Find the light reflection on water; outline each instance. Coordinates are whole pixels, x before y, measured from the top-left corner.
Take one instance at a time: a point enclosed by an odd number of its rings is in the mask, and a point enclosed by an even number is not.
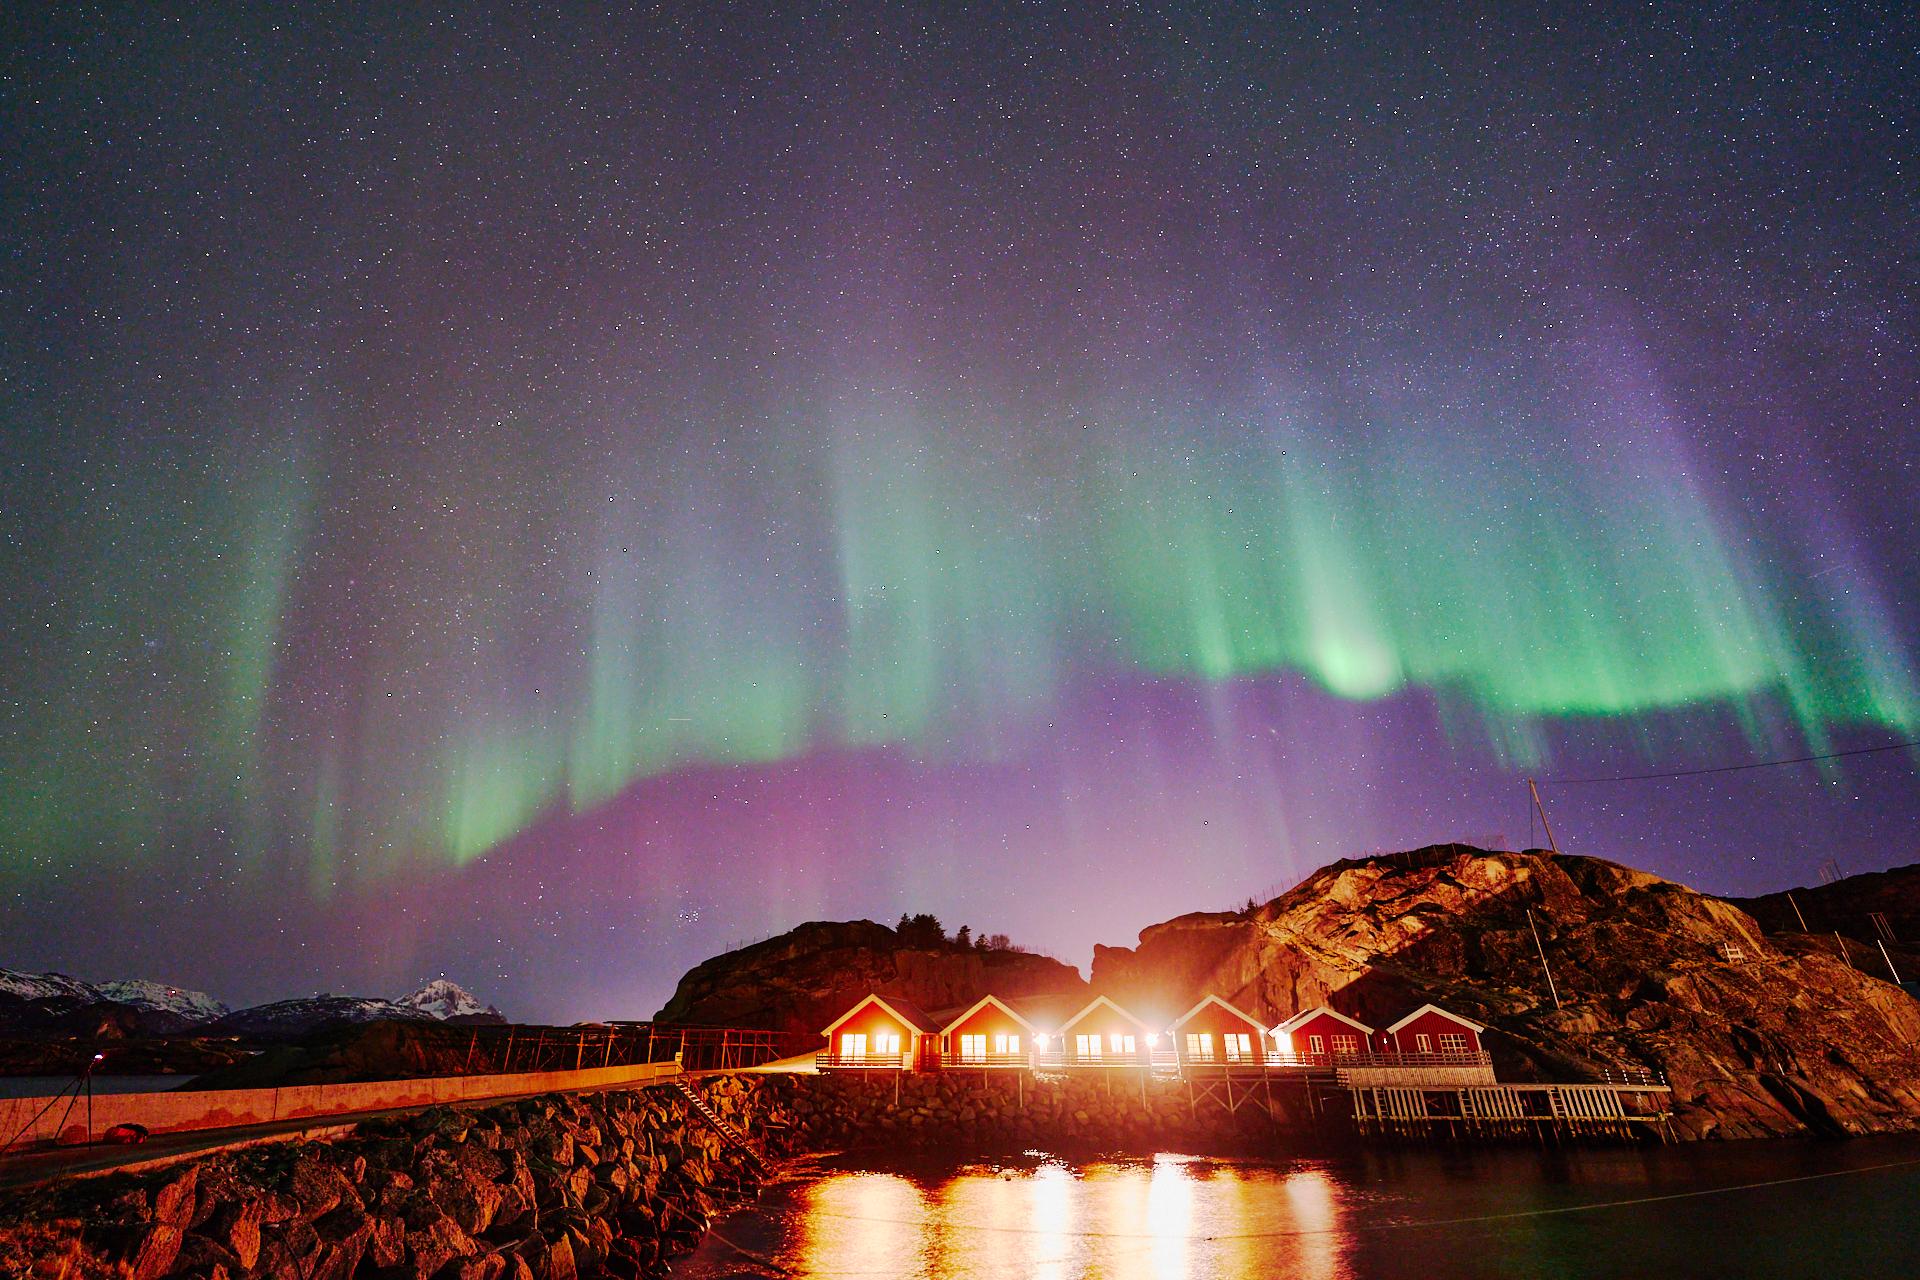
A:
[[[1339,1187],[1316,1168],[1281,1175],[1274,1195],[1274,1170],[1261,1166],[1252,1174],[1234,1164],[1165,1153],[1148,1159],[1072,1166],[1050,1158],[1025,1167],[967,1166],[930,1184],[899,1172],[861,1170],[802,1180],[779,1215],[792,1231],[765,1257],[791,1274],[827,1277],[1032,1277],[1036,1280],[1072,1280],[1093,1274],[1117,1280],[1204,1280],[1208,1277],[1270,1275],[1275,1265],[1305,1280],[1343,1280],[1338,1241],[1326,1233],[1336,1222]],[[755,1274],[737,1252],[732,1252],[736,1269],[712,1274]],[[721,1229],[730,1238],[741,1224],[737,1219]]]
[[[1905,1212],[1920,1194],[1920,1140],[1900,1138],[1836,1144],[1744,1143],[1651,1150],[1405,1150],[1283,1160],[1216,1160],[1176,1154],[1070,1162],[1036,1153],[1002,1164],[945,1160],[863,1164],[847,1159],[797,1167],[755,1204],[724,1220],[696,1254],[673,1267],[675,1276],[705,1280],[755,1276],[1074,1280],[1251,1280],[1255,1277],[1344,1280],[1494,1276],[1615,1277],[1920,1276],[1920,1249]]]

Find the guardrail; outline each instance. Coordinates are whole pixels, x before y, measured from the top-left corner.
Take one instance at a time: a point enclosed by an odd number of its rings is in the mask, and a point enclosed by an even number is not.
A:
[[[225,1129],[298,1120],[321,1120],[365,1113],[551,1092],[640,1085],[677,1076],[681,1068],[669,1061],[566,1070],[494,1075],[459,1075],[245,1089],[94,1095],[90,1104],[67,1108],[61,1096],[0,1099],[0,1142],[11,1148],[28,1149],[48,1144],[75,1145],[89,1143],[114,1125],[136,1125],[150,1134]]]

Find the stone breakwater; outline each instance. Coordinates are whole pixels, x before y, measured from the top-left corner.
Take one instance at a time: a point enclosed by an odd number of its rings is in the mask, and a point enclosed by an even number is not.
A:
[[[241,1280],[252,1277],[292,1280],[571,1280],[596,1274],[630,1278],[665,1275],[669,1258],[695,1244],[723,1207],[758,1190],[754,1167],[697,1118],[675,1089],[657,1086],[636,1090],[548,1096],[496,1104],[432,1109],[404,1119],[369,1121],[339,1140],[272,1144],[229,1152],[147,1173],[76,1180],[0,1197],[0,1277],[42,1280]],[[777,1112],[754,1077],[714,1077],[699,1082],[705,1100],[721,1118],[753,1135]]]
[[[0,1279],[61,1280],[576,1280],[600,1275],[632,1280],[666,1274],[670,1259],[697,1243],[717,1213],[758,1191],[760,1170],[700,1120],[674,1087],[658,1086],[429,1109],[408,1117],[364,1122],[342,1139],[266,1144],[138,1173],[81,1179],[0,1195]],[[735,1075],[704,1077],[695,1086],[713,1111],[774,1157],[808,1151],[938,1149],[987,1155],[1031,1148],[1149,1150],[1171,1145],[1218,1152],[1271,1145],[1281,1128],[1262,1106],[1192,1105],[1185,1084],[1130,1076],[1009,1077],[955,1074]]]
[[[1025,1076],[1021,1074],[959,1071],[939,1073],[857,1073],[766,1077],[766,1099],[790,1128],[799,1149],[828,1150],[870,1147],[949,1150],[986,1155],[1035,1147],[1151,1150],[1182,1146],[1216,1150],[1271,1143],[1288,1127],[1279,1092],[1273,1095],[1277,1122],[1262,1105],[1246,1104],[1232,1112],[1214,1100],[1194,1105],[1185,1082],[1141,1078],[1134,1073]]]

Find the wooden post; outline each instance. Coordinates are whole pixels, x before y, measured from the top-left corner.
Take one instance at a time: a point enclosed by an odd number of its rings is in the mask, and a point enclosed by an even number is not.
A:
[[[1550,850],[1557,855],[1559,851],[1549,823],[1534,779],[1528,778],[1528,785],[1531,796],[1548,839]]]
[[[1884,941],[1876,939],[1877,944],[1890,971],[1896,984],[1901,984],[1902,981],[1887,951]]]
[[[1851,967],[1851,962],[1849,957],[1843,940],[1839,932],[1835,930],[1834,935],[1840,956],[1844,963]]]
[[[1533,934],[1554,1003],[1557,1010],[1563,1009],[1551,972],[1547,957],[1530,908],[1526,908],[1526,915]]]
[[[1795,899],[1790,890],[1786,895],[1790,904],[1793,908],[1798,919],[1803,933],[1810,932],[1807,926],[1804,916]]]

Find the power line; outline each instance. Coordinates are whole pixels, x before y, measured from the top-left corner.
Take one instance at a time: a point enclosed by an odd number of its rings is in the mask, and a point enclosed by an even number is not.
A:
[[[1556,778],[1541,780],[1546,785],[1573,785],[1686,777],[1733,772],[1820,761],[1901,750],[1920,748],[1920,740],[1791,758],[1732,765],[1665,772],[1576,778]]]

